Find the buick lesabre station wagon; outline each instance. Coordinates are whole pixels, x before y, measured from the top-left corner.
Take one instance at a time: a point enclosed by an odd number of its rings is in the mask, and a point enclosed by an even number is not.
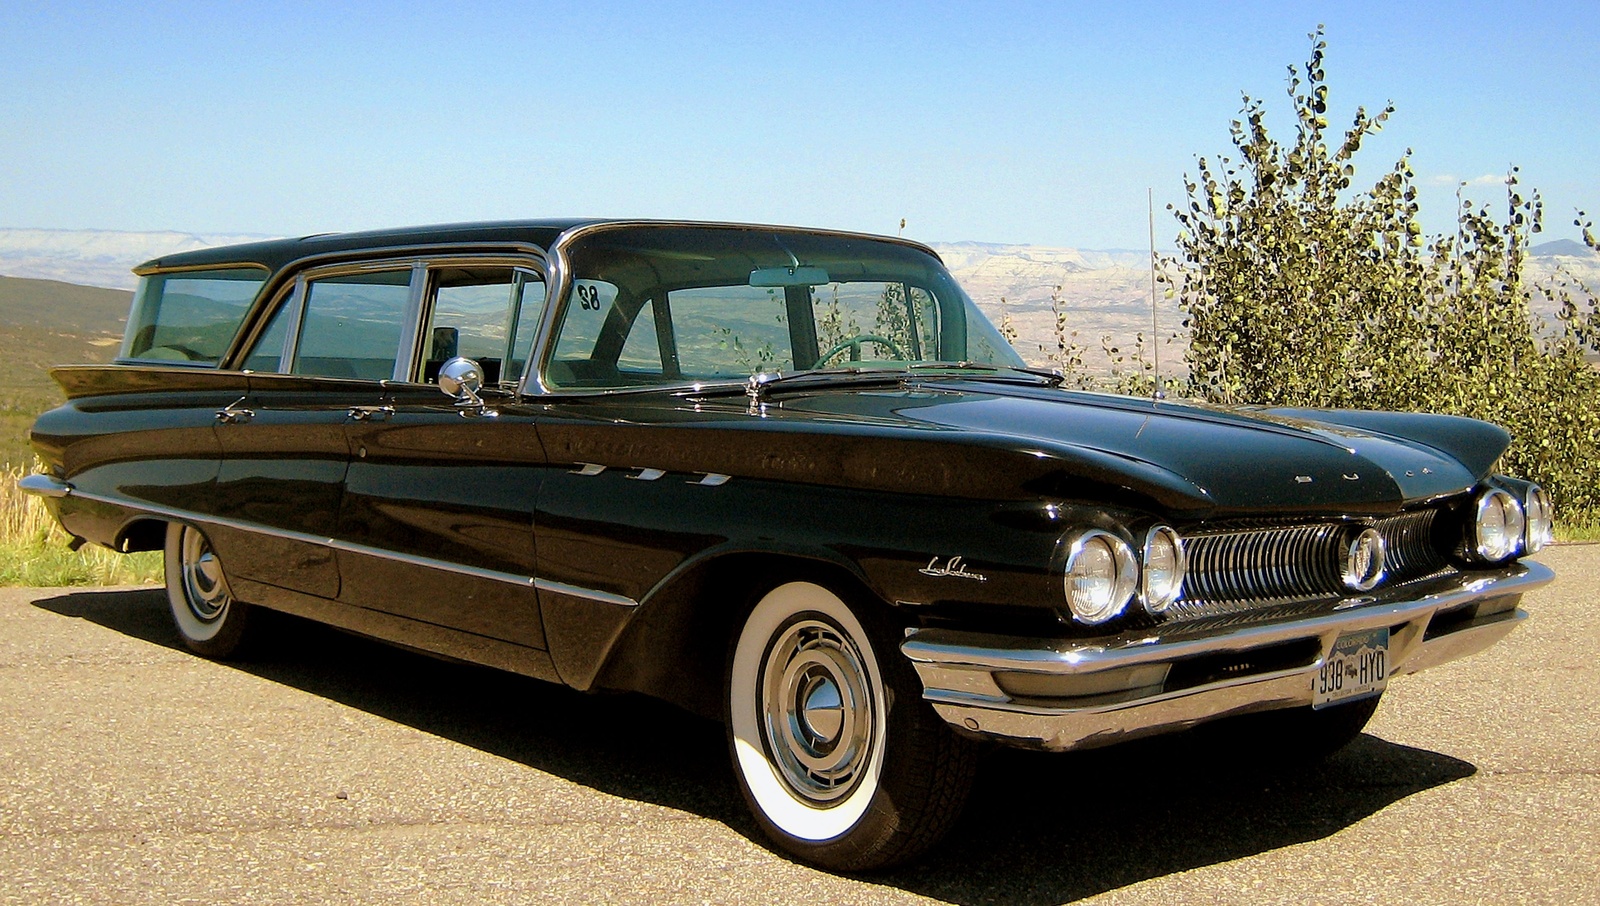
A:
[[[1521,622],[1520,595],[1551,580],[1545,566],[1520,559],[1550,541],[1550,506],[1538,486],[1493,472],[1508,436],[1473,419],[1382,412],[1240,409],[1065,391],[1058,375],[1027,368],[926,247],[897,239],[767,226],[576,220],[456,225],[273,241],[172,255],[146,263],[117,362],[55,370],[69,402],[39,418],[31,437],[45,467],[25,480],[74,538],[123,551],[164,550],[170,608],[183,641],[198,654],[226,658],[248,639],[258,608],[289,612],[396,643],[587,690],[642,691],[725,721],[732,766],[758,823],[781,849],[834,870],[877,868],[916,857],[950,827],[967,795],[978,741],[1060,750],[1099,746],[1251,713],[1256,758],[1304,759],[1328,753],[1358,735],[1391,679],[1484,649]]]

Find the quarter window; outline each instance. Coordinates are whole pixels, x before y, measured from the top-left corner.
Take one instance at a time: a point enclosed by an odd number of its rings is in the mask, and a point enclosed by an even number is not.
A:
[[[247,311],[268,274],[265,269],[250,267],[151,275],[142,279],[133,304],[120,358],[129,360],[217,365],[231,344]]]

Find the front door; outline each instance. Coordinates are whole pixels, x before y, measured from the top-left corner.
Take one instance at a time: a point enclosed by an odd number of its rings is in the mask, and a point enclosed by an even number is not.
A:
[[[535,579],[532,515],[544,455],[536,434],[533,408],[512,404],[511,390],[521,374],[544,303],[544,283],[538,272],[508,264],[469,260],[430,262],[420,304],[417,337],[402,377],[353,412],[346,428],[351,455],[337,529],[343,602],[542,650],[545,646]],[[478,362],[485,377],[487,406],[460,408],[436,386],[439,367],[458,354]]]

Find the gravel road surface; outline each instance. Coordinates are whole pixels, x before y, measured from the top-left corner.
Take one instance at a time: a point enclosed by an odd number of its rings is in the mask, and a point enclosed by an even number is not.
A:
[[[492,904],[526,902],[715,903],[1261,903],[1600,904],[1600,546],[1563,546],[1540,556],[1558,571],[1558,583],[1524,602],[1534,619],[1486,654],[1393,683],[1367,734],[1329,762],[1286,775],[1195,767],[1193,741],[1179,737],[1094,753],[1054,756],[998,751],[986,760],[971,807],[946,844],[918,866],[885,876],[839,878],[791,862],[765,849],[732,784],[720,727],[636,696],[589,696],[485,669],[446,663],[295,621],[281,621],[273,646],[247,662],[214,664],[180,650],[160,591],[0,589],[0,903]]]

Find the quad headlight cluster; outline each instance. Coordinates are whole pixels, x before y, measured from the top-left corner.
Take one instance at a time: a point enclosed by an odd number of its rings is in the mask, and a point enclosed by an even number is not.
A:
[[[1553,541],[1553,511],[1547,495],[1537,484],[1527,484],[1520,497],[1502,488],[1491,488],[1480,494],[1475,503],[1475,518],[1469,542],[1470,552],[1476,559],[1488,563],[1499,563],[1518,555],[1538,552]]]
[[[1098,529],[1083,532],[1072,541],[1066,561],[1064,587],[1069,609],[1074,619],[1085,624],[1099,624],[1120,615],[1136,597],[1143,608],[1152,615],[1163,612],[1180,597],[1186,568],[1186,560],[1181,539],[1171,527],[1156,525],[1145,532],[1138,552],[1126,541],[1114,534]]]

